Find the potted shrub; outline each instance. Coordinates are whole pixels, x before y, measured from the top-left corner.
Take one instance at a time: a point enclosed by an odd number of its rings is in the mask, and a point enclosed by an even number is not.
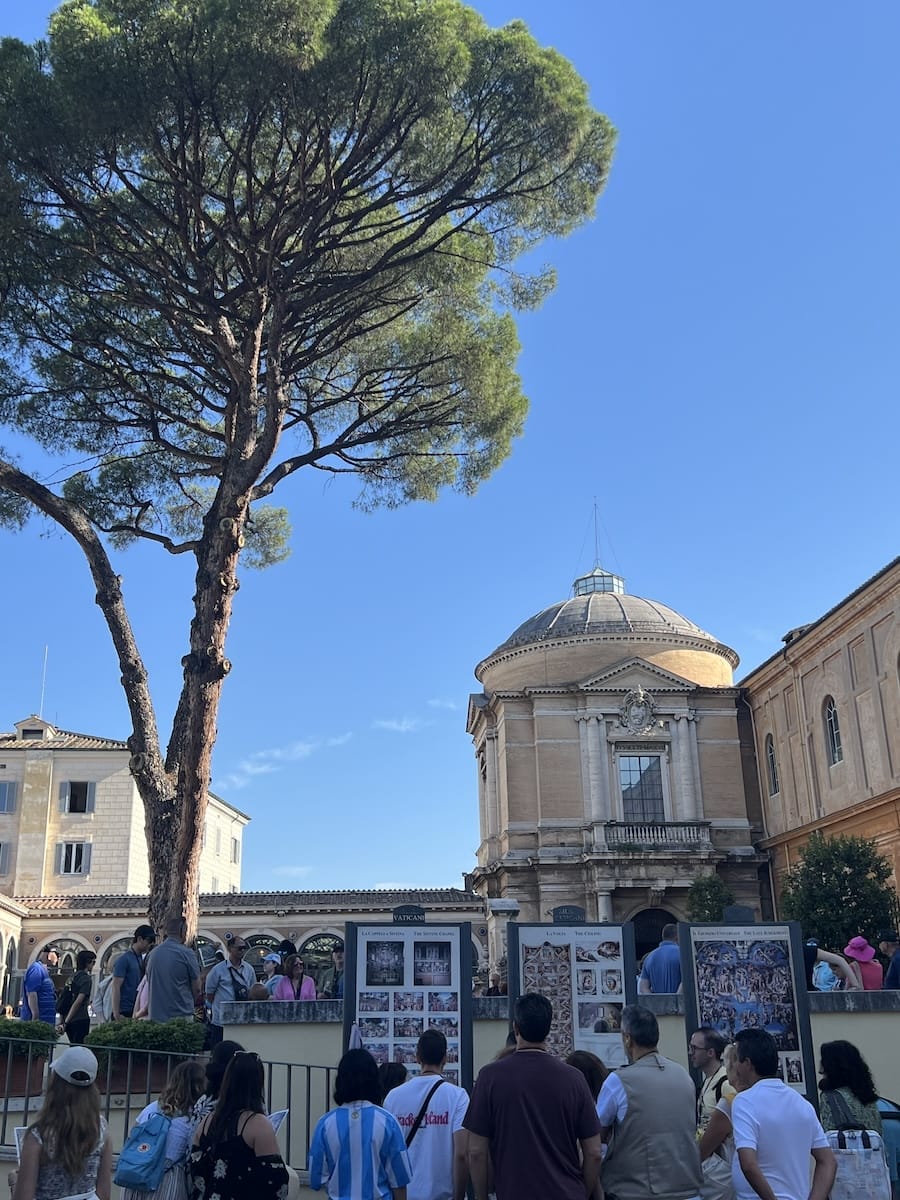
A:
[[[101,1092],[116,1093],[133,1092],[153,1096],[162,1089],[172,1068],[179,1062],[201,1053],[206,1027],[190,1019],[177,1019],[169,1022],[138,1021],[130,1020],[106,1023],[93,1027],[84,1042],[97,1055],[99,1067],[97,1082]]]
[[[6,1096],[36,1096],[41,1094],[44,1068],[49,1051],[57,1041],[59,1036],[54,1026],[42,1021],[23,1021],[18,1019],[0,1018],[0,1088]]]

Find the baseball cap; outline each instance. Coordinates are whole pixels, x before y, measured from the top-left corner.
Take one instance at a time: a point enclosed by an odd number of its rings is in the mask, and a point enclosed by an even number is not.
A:
[[[264,956],[263,961],[266,962],[271,962],[277,964],[281,964],[281,956],[275,953],[269,953]]]
[[[879,932],[877,936],[878,942],[885,942],[894,943],[900,941],[900,937],[895,929],[886,929]]]
[[[69,1083],[79,1087],[87,1087],[94,1083],[98,1070],[98,1063],[96,1057],[87,1047],[80,1045],[70,1047],[54,1058],[50,1066],[50,1070]]]
[[[843,952],[845,956],[849,957],[861,962],[869,962],[874,958],[876,951],[867,941],[863,936],[859,935],[850,940]]]

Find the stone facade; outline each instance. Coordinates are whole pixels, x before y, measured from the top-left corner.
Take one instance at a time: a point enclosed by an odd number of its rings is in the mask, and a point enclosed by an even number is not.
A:
[[[742,681],[753,718],[756,759],[765,825],[762,846],[771,851],[776,884],[813,831],[875,838],[880,850],[894,863],[894,880],[900,880],[900,619],[900,559],[896,559],[817,621],[787,633],[784,647]]]
[[[686,891],[696,877],[719,872],[739,900],[764,916],[759,879],[766,858],[753,848],[762,831],[754,774],[744,767],[753,750],[731,674],[738,660],[733,651],[665,605],[627,595],[621,579],[599,569],[575,581],[573,598],[532,617],[475,669],[484,691],[471,697],[468,724],[479,768],[480,847],[470,886],[488,901],[507,901],[491,920],[491,958],[502,959],[505,922],[517,904],[520,921],[545,921],[554,907],[569,903],[585,908],[588,920],[635,921],[639,953],[655,944],[662,922],[686,917]]]
[[[0,736],[0,893],[18,897],[57,895],[145,894],[150,886],[144,827],[143,806],[128,767],[129,751],[125,743],[55,729],[50,723],[33,716],[16,724],[14,732]],[[201,890],[230,892],[240,890],[242,834],[249,817],[217,797],[211,795],[200,867]]]

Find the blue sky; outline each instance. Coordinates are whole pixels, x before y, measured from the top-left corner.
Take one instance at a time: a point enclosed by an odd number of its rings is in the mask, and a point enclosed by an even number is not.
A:
[[[628,591],[668,603],[739,651],[740,676],[775,651],[787,629],[817,617],[897,554],[895,498],[900,306],[900,158],[898,146],[900,8],[891,3],[645,3],[640,0],[485,0],[476,6],[494,25],[521,16],[538,39],[571,58],[620,132],[611,178],[593,223],[540,255],[558,269],[558,288],[541,310],[520,319],[521,369],[532,412],[511,457],[477,495],[368,516],[352,509],[353,482],[300,478],[279,494],[294,523],[292,558],[262,574],[244,571],[227,651],[235,666],[226,683],[214,762],[214,788],[253,817],[245,836],[245,889],[457,885],[473,864],[478,838],[476,775],[464,717],[475,665],[527,617],[568,594],[573,577],[593,565],[592,500],[601,510],[601,561],[625,576]],[[44,646],[49,646],[44,716],[65,728],[123,738],[129,732],[116,664],[84,563],[65,537],[35,524],[23,535],[2,534],[2,728],[39,707]],[[190,564],[146,547],[123,555],[120,568],[165,732],[174,707],[189,618]],[[41,34],[51,5],[1,2],[0,30],[29,40]]]

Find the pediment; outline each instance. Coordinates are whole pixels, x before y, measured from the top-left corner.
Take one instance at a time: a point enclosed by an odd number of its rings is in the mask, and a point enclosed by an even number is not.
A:
[[[694,682],[647,662],[639,657],[631,657],[611,667],[580,682],[577,689],[587,692],[626,692],[640,688],[653,692],[667,691],[672,692],[694,691],[698,685]]]

